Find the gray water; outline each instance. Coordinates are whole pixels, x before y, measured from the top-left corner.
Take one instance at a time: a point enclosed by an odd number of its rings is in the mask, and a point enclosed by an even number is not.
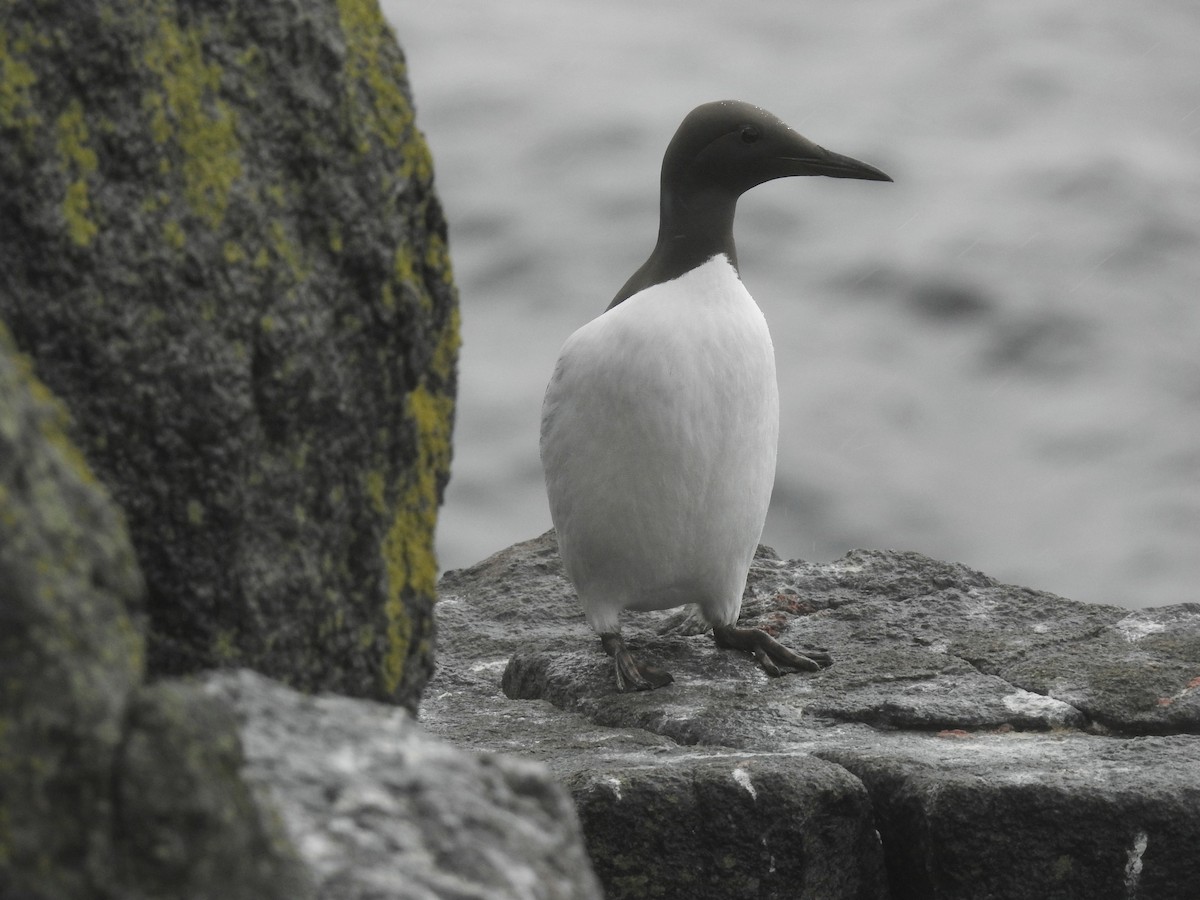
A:
[[[826,561],[858,546],[910,549],[977,567],[996,577],[1083,600],[1135,607],[1200,600],[1200,282],[1200,8],[1191,0],[1019,0],[1002,4],[695,0],[673,3],[525,0],[504,4],[383,0],[408,59],[419,119],[433,150],[463,304],[464,335],[453,475],[440,521],[439,554],[443,568],[461,567],[550,526],[536,447],[541,396],[558,350],[569,333],[599,312],[654,244],[660,155],[683,114],[702,101],[736,97],[763,106],[827,148],[871,162],[895,177],[895,185],[815,178],[771,182],[742,198],[735,230],[743,279],[772,326],[780,374],[782,421],[777,483],[764,540],[786,556]]]

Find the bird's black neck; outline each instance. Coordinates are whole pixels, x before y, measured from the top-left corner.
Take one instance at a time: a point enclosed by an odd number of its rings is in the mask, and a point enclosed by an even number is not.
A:
[[[656,284],[672,280],[701,265],[716,255],[724,254],[736,271],[737,261],[732,229],[737,196],[716,189],[700,190],[673,190],[664,185],[660,201],[660,222],[657,243],[650,257],[623,286],[607,309],[611,309],[638,292]]]

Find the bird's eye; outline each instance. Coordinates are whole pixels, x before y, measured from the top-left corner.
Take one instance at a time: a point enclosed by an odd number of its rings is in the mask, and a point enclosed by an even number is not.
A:
[[[742,141],[746,143],[753,143],[759,140],[761,136],[760,130],[756,127],[751,125],[747,125],[742,128],[740,134]]]

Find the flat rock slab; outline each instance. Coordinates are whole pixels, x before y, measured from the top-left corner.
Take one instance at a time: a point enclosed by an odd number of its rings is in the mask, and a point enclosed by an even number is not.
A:
[[[1087,604],[995,581],[979,572],[912,553],[857,551],[825,565],[779,559],[764,547],[752,567],[740,622],[766,629],[790,647],[829,647],[836,663],[820,673],[769,678],[744,654],[717,649],[686,611],[628,617],[624,630],[634,653],[673,672],[675,683],[653,692],[617,694],[611,664],[585,623],[558,557],[552,532],[443,577],[439,605],[439,670],[420,707],[425,727],[464,747],[503,751],[544,761],[573,792],[595,868],[609,897],[1195,897],[1200,875],[1200,604],[1137,611]]]

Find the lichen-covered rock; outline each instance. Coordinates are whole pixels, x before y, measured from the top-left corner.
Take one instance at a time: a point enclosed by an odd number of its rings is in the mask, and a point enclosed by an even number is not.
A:
[[[164,681],[137,691],[131,699],[127,728],[115,769],[114,788],[116,813],[114,828],[118,876],[123,897],[181,900],[269,900],[303,900],[316,895],[310,873],[300,862],[270,804],[260,803],[241,776],[245,765],[236,716],[229,705],[192,684]]]
[[[305,874],[265,806],[260,808],[241,779],[240,747],[231,711],[216,700],[178,683],[138,688],[144,672],[140,609],[144,586],[122,515],[66,435],[69,423],[62,405],[32,374],[30,361],[15,351],[4,325],[0,322],[0,898],[243,898],[291,900],[307,896]]]
[[[404,711],[346,697],[303,695],[245,669],[206,675],[204,689],[213,697],[228,701],[239,713],[248,780],[265,803],[278,808],[286,829],[313,873],[319,897],[331,900],[426,900],[451,897],[502,900],[599,900],[601,894],[584,849],[578,823],[569,795],[540,765],[503,756],[464,753],[429,735]]]
[[[41,377],[72,410],[79,445],[125,511],[148,588],[148,662],[154,673],[180,673],[216,665],[249,665],[301,687],[330,689],[414,706],[431,668],[431,611],[435,591],[434,524],[449,465],[458,334],[457,302],[428,150],[415,124],[403,57],[374,0],[255,3],[115,0],[100,4],[0,1],[0,247],[0,312]]]
[[[66,436],[67,421],[63,409],[31,373],[30,361],[15,352],[4,325],[0,322],[0,895],[85,896],[110,880],[112,851],[109,828],[112,772],[128,696],[143,674],[143,646],[137,620],[143,586],[121,514]]]

